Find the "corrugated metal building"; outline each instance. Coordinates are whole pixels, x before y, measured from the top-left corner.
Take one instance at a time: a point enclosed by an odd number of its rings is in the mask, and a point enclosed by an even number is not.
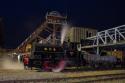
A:
[[[88,37],[95,36],[97,32],[97,30],[95,29],[83,27],[73,27],[69,29],[66,35],[65,40],[66,42],[70,41],[71,42],[75,42],[79,43],[81,40],[82,39],[86,39]]]

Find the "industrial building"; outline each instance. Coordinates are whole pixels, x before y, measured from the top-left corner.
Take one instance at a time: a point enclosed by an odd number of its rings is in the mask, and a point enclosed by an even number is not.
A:
[[[94,36],[96,35],[97,31],[98,30],[90,28],[82,27],[71,27],[68,31],[66,35],[65,40],[66,42],[71,41],[69,42],[74,42],[79,43],[83,38],[83,40],[89,37]]]

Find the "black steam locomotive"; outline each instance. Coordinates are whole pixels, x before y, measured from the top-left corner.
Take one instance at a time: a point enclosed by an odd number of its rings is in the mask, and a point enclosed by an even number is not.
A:
[[[36,43],[36,44],[33,45],[30,58],[29,61],[29,67],[33,68],[31,67],[39,68],[46,71],[60,71],[64,69],[65,67],[69,67],[73,66],[74,67],[78,67],[82,66],[89,65],[93,67],[97,67],[101,66],[105,67],[109,66],[107,67],[111,67],[115,65],[116,65],[117,61],[117,58],[113,56],[108,56],[107,54],[103,53],[104,54],[99,56],[95,54],[90,54],[86,52],[80,51],[77,49],[77,45],[74,46],[72,45],[67,46],[69,45],[58,46],[46,45]]]
[[[52,46],[39,44],[35,44],[32,49],[30,58],[29,62],[29,66],[32,67],[40,68],[43,69],[50,70],[56,66],[61,59],[64,59],[64,51],[62,47],[58,46]]]
[[[56,69],[54,70],[59,69],[61,68],[61,70],[64,69],[65,66],[79,66],[84,65],[84,60],[82,56],[83,55],[77,56],[80,54],[74,49],[70,49],[64,46],[53,46],[40,44],[36,43],[37,44],[34,44],[32,48],[31,55],[29,58],[29,67],[32,67],[30,68],[34,67],[39,68],[44,70],[48,70],[50,71]]]

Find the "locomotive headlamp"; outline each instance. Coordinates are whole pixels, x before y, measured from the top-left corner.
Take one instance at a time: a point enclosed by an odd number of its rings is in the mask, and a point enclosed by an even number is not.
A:
[[[53,51],[56,51],[55,47],[54,49],[53,47]]]
[[[47,51],[49,49],[45,48],[44,47],[44,51]]]
[[[53,48],[49,48],[49,51],[53,50],[51,49]]]

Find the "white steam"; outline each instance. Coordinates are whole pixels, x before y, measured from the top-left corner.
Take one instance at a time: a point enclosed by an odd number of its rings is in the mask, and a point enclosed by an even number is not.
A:
[[[65,24],[64,24],[62,28],[61,35],[61,44],[63,44],[64,40],[69,29],[69,25]]]
[[[1,66],[3,66],[0,68],[5,69],[24,69],[23,64],[17,61],[13,61],[12,59],[8,58],[2,58]]]
[[[52,69],[53,72],[59,72],[63,70],[64,70],[64,69],[66,65],[66,61],[65,60],[61,60],[57,66],[57,67]]]

